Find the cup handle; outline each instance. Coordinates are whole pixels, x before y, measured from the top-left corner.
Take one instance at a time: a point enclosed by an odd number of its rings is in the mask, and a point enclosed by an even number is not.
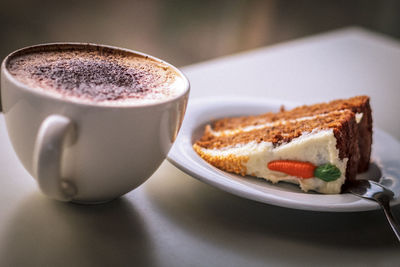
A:
[[[44,194],[52,198],[63,201],[70,201],[77,193],[77,189],[71,181],[64,180],[61,176],[61,164],[63,151],[66,146],[70,145],[74,142],[75,132],[74,126],[71,120],[65,116],[57,115],[49,115],[42,123],[40,127],[36,138],[33,155],[33,172],[38,181],[39,187]]]

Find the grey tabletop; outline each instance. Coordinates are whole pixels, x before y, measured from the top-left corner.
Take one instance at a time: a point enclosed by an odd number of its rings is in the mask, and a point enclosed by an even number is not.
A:
[[[101,205],[89,206],[57,202],[44,197],[39,191],[35,182],[20,164],[9,143],[3,119],[0,115],[0,191],[0,266],[269,266],[319,266],[323,265],[374,266],[396,266],[400,260],[399,246],[380,210],[364,212],[344,213],[313,212],[277,207],[252,201],[235,196],[198,181],[179,170],[166,161],[146,183],[117,200]],[[353,28],[326,34],[194,65],[183,68],[192,84],[192,98],[243,94],[309,103],[360,94],[371,95],[376,125],[400,140],[400,125],[392,122],[399,110],[399,92],[400,76],[396,73],[400,66],[400,45],[393,41],[359,29]],[[400,218],[400,210],[398,206],[394,210],[396,216]]]

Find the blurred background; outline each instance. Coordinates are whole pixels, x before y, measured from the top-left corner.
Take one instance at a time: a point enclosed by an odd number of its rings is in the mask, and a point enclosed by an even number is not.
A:
[[[29,0],[0,0],[0,55],[1,59],[14,50],[29,45],[47,42],[68,41],[100,43],[128,48],[148,53],[166,60],[175,65],[182,66],[234,53],[348,26],[359,26],[400,39],[400,0],[286,0],[204,0],[200,1],[182,0],[86,0],[70,0],[66,1],[46,0],[39,1]]]

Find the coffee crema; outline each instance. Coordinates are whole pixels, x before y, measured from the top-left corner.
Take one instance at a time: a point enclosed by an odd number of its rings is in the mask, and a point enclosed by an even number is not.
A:
[[[182,76],[171,67],[164,63],[148,57],[120,50],[98,47],[75,46],[77,47],[54,48],[43,51],[29,51],[12,56],[7,63],[7,69],[16,79],[32,88],[64,98],[68,98],[75,101],[92,102],[108,104],[135,104],[156,102],[172,98],[182,92],[184,86]]]

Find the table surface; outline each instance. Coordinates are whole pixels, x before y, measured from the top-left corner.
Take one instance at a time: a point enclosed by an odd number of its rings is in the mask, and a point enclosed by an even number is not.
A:
[[[380,210],[367,212],[345,213],[330,213],[305,211],[276,207],[240,198],[202,183],[185,174],[165,161],[158,170],[146,183],[119,199],[103,205],[87,206],[57,202],[46,198],[39,191],[35,182],[23,168],[13,152],[5,130],[4,117],[0,115],[0,167],[0,266],[265,266],[312,265],[395,266],[400,260],[399,245]],[[399,43],[382,36],[357,28],[350,28],[197,64],[183,68],[192,84],[191,98],[231,95],[245,95],[310,103],[361,94],[371,95],[375,125],[400,140],[400,124],[392,122],[400,110],[398,103],[400,92],[400,47]],[[400,219],[400,210],[397,206],[393,211]]]

